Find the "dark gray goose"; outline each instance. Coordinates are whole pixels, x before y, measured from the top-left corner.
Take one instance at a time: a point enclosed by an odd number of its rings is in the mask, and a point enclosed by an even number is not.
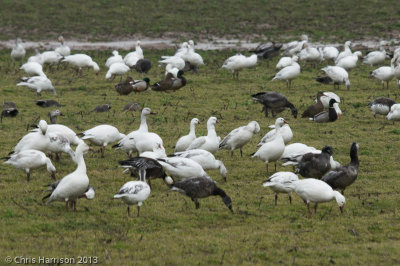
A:
[[[57,110],[54,110],[49,113],[50,123],[51,124],[57,124],[56,122],[56,118],[59,116],[64,116],[64,115],[60,110],[56,109]]]
[[[321,123],[332,122],[336,121],[338,117],[338,115],[333,105],[337,101],[334,99],[330,99],[329,104],[329,109],[328,111],[324,111],[319,113],[313,117],[309,119],[317,123]]]
[[[321,180],[324,181],[332,187],[332,189],[340,189],[342,194],[344,194],[344,190],[353,183],[356,179],[358,175],[358,168],[359,164],[358,155],[359,145],[355,142],[351,145],[350,152],[350,156],[351,160],[349,164],[344,166],[339,167],[325,175]]]
[[[104,104],[96,106],[93,110],[93,112],[108,112],[111,108],[110,104]]]
[[[393,100],[389,98],[383,97],[378,97],[368,104],[368,108],[369,106],[374,115],[374,118],[376,118],[376,114],[382,115],[386,115],[385,116],[390,112],[391,106],[395,104],[396,102]]]
[[[127,103],[124,107],[122,111],[124,112],[131,111],[136,111],[140,109],[140,105],[137,103]]]
[[[151,180],[158,178],[162,179],[168,184],[172,184],[173,182],[171,178],[165,174],[164,170],[161,164],[157,160],[150,158],[144,157],[136,157],[123,161],[119,161],[119,164],[130,171],[132,177],[139,177],[140,180],[148,180],[148,183],[151,189],[152,188],[151,184]]]
[[[257,46],[254,50],[250,51],[256,54],[257,54],[258,58],[263,59],[268,59],[278,54],[283,45],[281,44],[277,44],[274,42],[269,42],[267,43],[261,44]]]
[[[55,100],[37,100],[36,102],[36,106],[37,105],[41,107],[61,107],[65,105],[62,105]]]
[[[314,178],[319,179],[327,172],[331,169],[331,157],[333,153],[333,150],[331,146],[324,146],[320,154],[310,153],[303,155],[301,159],[298,163],[296,168],[296,172],[306,178]]]
[[[314,104],[310,106],[303,112],[302,116],[303,118],[308,117],[308,118],[313,117],[318,114],[324,111],[324,107],[322,102],[321,101],[321,96],[324,96],[324,93],[320,91],[317,94],[317,103]]]
[[[268,117],[268,112],[271,111],[273,117],[274,117],[279,113],[283,111],[288,107],[291,111],[293,117],[297,118],[298,111],[297,110],[293,104],[289,102],[285,96],[280,93],[271,91],[269,92],[262,92],[255,94],[251,95],[255,101],[256,101],[263,105],[263,107],[262,111],[265,111],[265,116]]]
[[[224,190],[220,189],[217,185],[212,179],[207,176],[192,178],[180,181],[173,184],[171,190],[179,192],[191,198],[194,203],[195,203],[196,209],[199,209],[200,205],[198,201],[199,198],[205,198],[211,196],[220,196],[225,205],[229,208],[229,210],[233,213],[232,205],[232,201],[230,197],[226,194]]]
[[[145,73],[147,74],[150,69],[151,69],[152,65],[150,60],[146,59],[140,59],[136,62],[135,67],[136,71],[140,73]]]
[[[2,122],[3,117],[15,117],[17,116],[19,112],[14,102],[3,102],[3,111],[2,109],[1,115],[0,122]]]

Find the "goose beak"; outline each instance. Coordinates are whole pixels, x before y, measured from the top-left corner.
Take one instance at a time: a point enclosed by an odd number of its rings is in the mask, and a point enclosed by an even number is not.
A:
[[[151,111],[150,114],[154,114],[153,115],[158,113]]]
[[[216,123],[219,123],[219,120],[216,120]]]
[[[64,114],[60,112],[60,116],[64,116]]]
[[[339,207],[342,214],[343,212],[344,214],[344,205]]]
[[[284,124],[288,124],[289,123],[285,120],[284,119]]]

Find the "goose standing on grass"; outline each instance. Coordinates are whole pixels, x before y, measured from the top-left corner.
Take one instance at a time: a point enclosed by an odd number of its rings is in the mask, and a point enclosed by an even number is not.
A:
[[[298,62],[298,56],[295,55],[291,57],[282,57],[278,62],[276,66],[276,69],[279,70],[286,67],[291,65],[295,62]]]
[[[276,74],[272,80],[272,81],[277,79],[279,80],[286,81],[287,88],[291,89],[291,83],[293,79],[295,79],[299,74],[300,76],[300,66],[298,63],[294,62],[293,61],[292,65],[286,67],[282,69]]]
[[[36,76],[26,79],[24,79],[24,81],[17,83],[17,86],[25,86],[33,90],[36,90],[37,93],[40,97],[42,91],[48,91],[46,90],[52,91],[53,95],[56,95],[56,91],[52,84],[51,80],[49,79],[45,76]]]
[[[389,98],[383,97],[378,97],[368,104],[368,105],[373,113],[375,120],[377,114],[386,116],[390,112],[391,106],[395,104],[396,102],[393,100]]]
[[[53,51],[46,51],[42,53],[43,63],[43,64],[47,64],[51,67],[54,65],[58,65],[63,57],[63,56],[58,53],[59,52]]]
[[[394,125],[395,120],[396,121],[400,121],[400,104],[393,104],[390,109],[390,111],[387,115],[386,117],[388,120],[392,120]]]
[[[278,172],[269,177],[267,181],[263,183],[264,188],[265,187],[269,187],[271,190],[275,192],[275,206],[277,206],[278,194],[279,193],[285,193],[289,195],[289,201],[291,205],[292,203],[292,192],[293,188],[290,185],[291,183],[299,180],[297,175],[293,173],[289,172]]]
[[[140,208],[143,202],[149,197],[151,190],[149,186],[145,181],[146,180],[141,180],[139,181],[130,181],[124,184],[121,188],[118,193],[114,195],[114,199],[122,199],[122,200],[126,205],[127,203],[127,211],[128,217],[130,214],[130,205],[136,204],[137,202],[137,215],[139,218],[140,212]]]
[[[310,62],[314,64],[314,67],[316,67],[316,63],[319,62],[321,62],[323,59],[323,53],[321,48],[317,48],[308,46],[306,48],[302,49],[298,55],[300,60],[304,62],[305,65],[308,62]]]
[[[384,89],[384,83],[386,82],[387,85],[386,88],[389,89],[388,86],[389,81],[393,79],[395,74],[394,71],[395,69],[393,63],[391,63],[391,66],[382,66],[375,70],[370,73],[370,77],[376,78],[382,82],[382,89]]]
[[[255,157],[265,162],[266,164],[266,170],[268,173],[268,163],[270,162],[274,162],[275,168],[275,172],[276,170],[276,161],[279,160],[283,153],[285,149],[285,145],[282,136],[280,132],[280,128],[285,124],[287,124],[287,122],[282,118],[278,118],[275,123],[275,127],[276,131],[275,138],[273,139],[269,142],[264,143],[251,157],[253,158]]]
[[[29,57],[27,62],[35,62],[40,64],[43,65],[43,59],[42,55],[39,51],[39,50],[35,48],[35,55]]]
[[[344,206],[346,202],[345,197],[337,191],[334,191],[328,184],[323,181],[311,178],[309,179],[305,179],[296,181],[291,184],[293,189],[303,200],[307,207],[309,215],[311,216],[310,203],[315,203],[314,209],[316,214],[318,203],[328,202],[335,199],[339,207],[342,214],[344,210]]]
[[[187,149],[187,150],[198,149],[203,149],[213,153],[217,152],[219,148],[220,138],[217,134],[215,130],[215,123],[219,123],[217,118],[215,117],[210,117],[207,122],[207,128],[208,132],[207,136],[202,136],[197,138],[191,143]]]
[[[184,59],[183,59],[179,56],[173,56],[169,57],[159,61],[160,64],[166,65],[170,64],[173,67],[175,67],[181,70],[185,67],[185,63]]]
[[[163,166],[165,172],[169,175],[176,178],[183,179],[205,176],[207,175],[201,165],[194,160],[182,157],[168,157],[164,158],[160,158],[156,160]]]
[[[128,53],[124,58],[124,63],[130,67],[134,67],[138,61],[138,60],[143,59],[144,59],[144,56],[143,51],[141,47],[141,42],[138,40],[136,44],[135,51]]]
[[[173,184],[171,191],[176,191],[187,196],[191,198],[191,200],[195,203],[196,209],[200,209],[200,204],[198,201],[199,198],[205,198],[211,196],[220,196],[225,205],[229,208],[229,210],[233,213],[232,205],[232,201],[230,197],[226,194],[224,190],[220,189],[215,182],[211,178],[207,177],[198,177],[189,179],[179,181]]]
[[[337,66],[341,67],[348,71],[356,67],[358,60],[358,58],[362,56],[362,54],[360,51],[356,51],[351,55],[344,57],[337,62],[336,65]]]
[[[327,46],[323,48],[323,57],[325,60],[329,60],[334,62],[337,57],[339,54],[339,52],[337,48],[332,46]]]
[[[358,143],[354,142],[351,146],[350,151],[350,156],[351,160],[349,164],[344,166],[339,167],[336,169],[331,171],[322,178],[321,180],[325,182],[333,188],[331,189],[340,189],[342,194],[344,195],[344,190],[353,183],[356,179],[358,175],[358,169],[359,165],[358,154],[359,147]]]
[[[339,89],[339,85],[343,83],[344,84],[346,85],[348,91],[350,88],[350,82],[348,77],[348,73],[344,68],[337,66],[328,66],[321,69],[321,70],[327,74],[329,78],[333,81],[334,88],[335,90],[337,85],[337,89]]]
[[[329,109],[328,111],[324,111],[310,118],[309,119],[317,123],[321,123],[332,122],[336,121],[338,119],[338,115],[333,105],[337,102],[336,101],[335,99],[330,99],[329,105]]]
[[[112,51],[113,56],[109,57],[106,61],[105,66],[108,68],[110,68],[111,65],[115,63],[121,63],[125,64],[123,59],[121,55],[120,56],[117,50],[113,50],[115,51]]]
[[[188,135],[183,136],[179,138],[175,146],[175,150],[173,151],[178,152],[185,151],[189,146],[196,138],[195,130],[195,126],[198,124],[200,124],[200,122],[198,118],[193,118],[190,123],[190,130]]]
[[[44,74],[42,65],[36,62],[28,62],[24,64],[19,68],[29,75],[41,76],[46,77],[45,72]]]
[[[191,159],[195,161],[201,165],[204,170],[214,170],[218,169],[220,174],[224,179],[224,181],[226,181],[227,175],[227,170],[225,166],[222,161],[218,160],[216,160],[213,154],[205,150],[197,149],[193,150],[191,150],[179,152],[174,152],[173,156]]]
[[[285,144],[286,145],[290,142],[293,137],[293,133],[289,125],[290,124],[284,124],[280,129],[280,134],[281,134]],[[268,132],[264,136],[257,145],[258,147],[263,145],[263,144],[272,140],[275,138],[276,132],[275,125],[271,125],[268,127],[273,129]]]
[[[363,64],[366,64],[371,66],[371,67],[376,65],[383,64],[386,58],[386,52],[383,46],[381,46],[380,49],[380,51],[374,51],[369,53],[365,56],[363,60]]]
[[[188,44],[188,48],[186,50],[181,56],[184,60],[194,67],[194,71],[197,73],[198,72],[197,68],[202,65],[204,65],[204,63],[203,59],[200,54],[196,53],[194,49],[194,43],[191,39]]]
[[[117,75],[121,76],[121,80],[123,75],[129,71],[131,69],[124,63],[120,63],[116,62],[118,63],[113,63],[109,68],[108,72],[106,73],[105,78],[108,80],[113,80]]]
[[[66,205],[66,209],[68,210],[68,203],[71,201],[75,212],[76,210],[76,203],[77,199],[87,191],[89,184],[89,179],[86,172],[87,172],[86,166],[83,155],[88,152],[89,146],[82,142],[77,147],[75,153],[75,161],[77,164],[76,170],[63,178],[61,180],[55,189],[51,194],[47,203],[50,203],[54,201],[65,201]]]
[[[351,41],[346,41],[344,45],[344,50],[338,54],[338,55],[335,60],[335,63],[339,62],[341,59],[347,56],[353,55],[352,54],[352,52],[350,48],[351,44]]]
[[[324,146],[320,154],[314,153],[313,152],[304,154],[301,158],[297,165],[296,172],[306,178],[317,178],[319,179],[326,173],[331,169],[331,157],[333,153],[333,150],[331,146]]]
[[[56,52],[60,54],[61,56],[66,57],[64,56],[69,56],[71,52],[70,46],[69,48],[68,46],[64,44],[64,40],[63,36],[59,36],[58,38],[58,42],[59,41],[61,45],[56,48],[55,51]]]
[[[38,168],[46,164],[47,171],[52,174],[51,175],[54,180],[55,176],[56,169],[49,158],[42,152],[37,150],[33,150],[27,149],[29,150],[24,150],[17,153],[13,154],[9,157],[6,157],[7,161],[4,162],[5,164],[9,164],[17,168],[25,171],[27,175],[27,181],[31,180],[30,179],[31,170]]]
[[[302,35],[301,36],[301,41],[293,41],[283,45],[282,48],[283,51],[284,49],[284,54],[289,55],[291,56],[296,54],[302,50],[304,45],[308,42],[308,36],[304,34]]]
[[[269,111],[271,111],[273,118],[277,114],[283,111],[287,108],[289,108],[294,118],[298,118],[297,117],[298,112],[294,105],[290,102],[288,100],[285,96],[280,93],[271,91],[267,92],[261,92],[250,96],[256,101],[263,105],[262,111],[261,112],[265,111],[265,117],[268,117]]]
[[[236,78],[238,81],[239,77],[239,71],[245,68],[250,68],[256,66],[257,62],[257,56],[258,55],[254,54],[248,57],[244,56],[245,55],[238,54],[227,59],[224,63],[221,68],[224,68],[232,71],[233,77],[234,79],[236,75]]]
[[[320,91],[317,94],[316,98],[318,102],[310,106],[303,112],[302,116],[303,118],[308,117],[313,117],[324,110],[324,106],[321,100],[321,97],[324,96],[324,93]]]
[[[146,59],[140,59],[136,62],[135,66],[135,70],[139,73],[143,73],[147,74],[152,67],[152,64],[150,60]]]
[[[74,55],[70,55],[65,57],[62,61],[62,62],[66,62],[76,67],[76,72],[80,74],[82,77],[82,68],[84,67],[93,68],[97,76],[100,70],[100,69],[97,63],[93,61],[91,57],[85,54],[76,54]]]
[[[11,56],[12,60],[17,61],[21,61],[25,56],[26,52],[24,47],[21,42],[22,42],[20,38],[17,38],[14,46],[11,51]]]
[[[258,133],[260,131],[260,127],[257,121],[252,121],[247,124],[248,125],[237,128],[231,131],[219,144],[219,149],[226,149],[231,150],[231,157],[233,157],[234,150],[236,149],[240,149],[241,158],[242,156],[243,158],[242,151],[242,147],[245,145],[250,141],[254,134]]]
[[[113,126],[109,125],[100,125],[85,131],[83,132],[82,133],[82,137],[80,138],[84,140],[87,139],[92,143],[97,146],[101,146],[100,150],[101,152],[101,157],[104,158],[104,152],[107,145],[116,141],[118,141],[125,137],[126,135],[119,132],[117,128]]]

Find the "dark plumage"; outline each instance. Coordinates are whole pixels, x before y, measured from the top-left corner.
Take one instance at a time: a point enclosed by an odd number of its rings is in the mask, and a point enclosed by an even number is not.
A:
[[[147,90],[149,86],[150,79],[146,77],[142,80],[134,80],[130,77],[127,77],[127,78],[124,82],[116,84],[115,87],[116,91],[121,95],[127,95],[132,92],[139,93]]]
[[[282,44],[276,44],[273,42],[269,42],[267,43],[258,45],[254,50],[250,51],[251,52],[257,54],[258,58],[263,59],[267,59],[272,57],[278,54],[281,48],[282,48]]]
[[[182,70],[183,72],[187,72],[191,71],[197,73],[198,73],[198,71],[197,66],[193,65],[186,61],[185,60],[185,65],[183,69]]]
[[[323,84],[332,84],[333,82],[333,81],[330,77],[326,76],[321,76],[323,77],[318,77],[317,76],[316,81]]]
[[[1,117],[0,122],[2,122],[3,117],[16,117],[19,112],[18,109],[14,108],[7,108],[9,109],[4,109],[1,113]]]
[[[103,105],[99,105],[94,108],[93,112],[108,112],[111,108],[110,104],[101,104]]]
[[[150,69],[151,69],[152,65],[150,60],[146,59],[139,59],[136,63],[135,68],[137,72],[141,73],[145,73],[147,74]]]
[[[175,91],[185,86],[187,82],[185,77],[181,76],[183,75],[183,71],[178,71],[177,76],[177,78],[173,78],[173,83],[171,87],[171,90]]]
[[[124,82],[121,82],[115,85],[115,88],[117,92],[121,95],[127,95],[132,92],[132,88],[130,84],[131,81],[133,81],[133,78],[129,76],[128,76]]]
[[[359,147],[358,143],[354,142],[351,146],[350,151],[350,156],[351,160],[349,164],[344,166],[341,166],[331,171],[320,180],[324,181],[332,187],[332,189],[340,189],[343,195],[346,187],[351,185],[356,179],[358,175],[358,165],[359,167],[358,152]]]
[[[60,107],[65,105],[62,105],[55,100],[38,100],[37,102],[36,100],[36,105],[40,106],[41,107]]]
[[[140,105],[137,103],[127,103],[124,107],[122,111],[124,112],[131,111],[138,111],[136,110],[140,109]]]
[[[320,179],[325,173],[331,169],[330,159],[333,153],[333,150],[331,146],[324,146],[320,154],[310,153],[305,154],[297,165],[296,172],[306,178],[313,178]]]
[[[17,109],[16,104],[13,102],[7,102],[3,101],[3,110],[8,109]]]
[[[302,117],[313,117],[324,110],[324,107],[320,99],[320,97],[324,95],[324,93],[320,91],[317,94],[317,103],[314,104],[310,106],[303,112]]]
[[[225,205],[229,208],[231,212],[233,212],[232,207],[232,202],[230,197],[221,189],[216,185],[215,181],[208,177],[204,176],[202,177],[198,177],[184,180],[174,183],[171,189],[173,191],[177,191],[191,198],[195,205],[197,210],[200,206],[198,199],[201,198],[205,198],[211,196],[220,196]]]
[[[376,114],[385,115],[385,116],[390,112],[391,106],[395,104],[396,102],[393,100],[389,98],[383,97],[378,97],[368,104],[368,108],[369,106],[374,115],[374,118],[376,118]]]
[[[317,123],[321,123],[332,122],[336,121],[338,117],[337,113],[333,105],[337,101],[334,99],[330,99],[329,104],[329,109],[328,111],[324,111],[319,113],[310,119],[311,120]]]
[[[164,79],[156,83],[151,86],[151,89],[155,91],[163,91],[170,90],[173,85],[174,81],[174,78],[172,73],[168,73]]]
[[[277,114],[281,112],[285,109],[288,108],[290,109],[293,116],[293,117],[297,118],[297,114],[298,114],[297,110],[292,103],[289,102],[285,96],[277,92],[269,91],[271,92],[262,92],[255,94],[251,95],[255,101],[260,102],[263,106],[262,112],[263,111],[265,111],[265,116],[268,117],[268,112],[271,111],[273,118]]]

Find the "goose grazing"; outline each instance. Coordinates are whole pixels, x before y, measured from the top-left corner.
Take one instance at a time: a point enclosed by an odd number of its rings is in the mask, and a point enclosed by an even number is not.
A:
[[[68,140],[70,144],[75,145],[79,145],[82,141],[73,130],[66,126],[61,124],[53,124],[47,125],[47,121],[42,120],[39,124],[39,125],[38,129],[34,129],[35,132],[43,131],[43,126],[40,125],[41,123],[46,124],[46,130],[48,130],[44,132],[59,134],[63,136]]]
[[[0,116],[0,122],[2,122],[3,117],[15,117],[17,116],[19,112],[14,102],[4,102],[3,100],[3,105],[2,107],[3,109]]]
[[[335,63],[339,62],[341,59],[347,56],[353,55],[352,54],[352,52],[350,48],[351,44],[351,41],[346,41],[344,45],[344,50],[338,54],[338,55],[335,60]]]
[[[206,176],[206,173],[200,164],[193,160],[188,158],[180,157],[167,157],[165,158],[158,158],[157,160],[163,167],[165,172],[171,176],[180,179],[185,179],[197,177]]]
[[[113,56],[109,57],[106,61],[105,66],[108,68],[110,68],[111,65],[115,63],[120,63],[125,64],[123,59],[121,55],[119,55],[118,51],[114,50],[115,51],[112,51]]]
[[[266,112],[265,113],[265,116],[268,117],[268,112],[271,111],[273,117],[274,117],[279,113],[286,109],[284,108],[289,108],[294,118],[297,118],[297,114],[298,114],[297,110],[292,103],[288,101],[286,97],[280,93],[271,91],[269,92],[262,92],[255,94],[251,95],[255,101],[256,101],[263,105],[263,107],[262,111]]]
[[[44,74],[42,65],[36,62],[28,62],[24,64],[19,68],[29,75],[40,76],[46,77],[45,72]]]
[[[94,112],[108,112],[111,108],[110,104],[102,104],[97,106],[91,111]]]
[[[293,137],[293,133],[289,125],[290,124],[284,124],[280,129],[280,133],[282,137],[285,144],[286,145],[291,141]],[[270,141],[274,139],[276,135],[276,132],[275,125],[270,125],[269,127],[273,129],[271,130],[266,134],[264,136],[257,145],[257,147],[259,147],[263,145],[265,143]]]
[[[17,86],[25,86],[33,90],[37,90],[36,91],[39,96],[41,96],[41,92],[44,91],[48,90],[53,92],[53,95],[56,95],[56,91],[52,84],[51,80],[49,79],[45,76],[36,76],[29,78],[21,82],[17,83]]]
[[[77,198],[87,198],[85,199],[90,200],[94,199],[95,195],[95,191],[93,187],[89,185],[86,191],[81,195]],[[52,192],[54,191],[60,182],[62,180],[58,180],[53,183],[46,185],[46,187],[50,187],[45,191],[50,191],[50,193],[42,198],[42,201],[50,197]],[[73,207],[73,203],[71,200],[69,203],[70,208],[71,207]]]
[[[109,68],[108,72],[106,73],[105,78],[108,80],[114,80],[115,76],[120,75],[122,80],[122,75],[123,75],[130,70],[129,66],[125,65],[125,63],[116,62],[118,63],[113,63]]]
[[[109,125],[100,125],[85,131],[81,133],[82,137],[80,138],[84,140],[86,139],[88,140],[95,145],[100,146],[102,147],[100,149],[101,153],[101,157],[104,158],[104,152],[107,145],[116,141],[118,141],[125,137],[126,135],[119,132],[117,128],[113,126]]]
[[[380,46],[380,51],[374,51],[369,53],[365,56],[363,60],[363,64],[366,64],[372,66],[383,64],[386,58],[386,52],[384,48],[384,47]]]
[[[231,157],[233,157],[234,150],[236,149],[240,149],[240,153],[242,158],[242,147],[248,143],[250,141],[254,134],[258,133],[260,131],[260,127],[257,121],[252,121],[247,124],[248,125],[237,128],[231,131],[219,144],[219,149],[226,149],[231,150]]]
[[[147,74],[150,69],[151,69],[152,65],[150,60],[146,59],[140,59],[136,62],[135,66],[135,70],[139,73],[145,73]]]
[[[240,79],[238,78],[239,74],[239,71],[245,68],[250,68],[256,66],[257,62],[257,56],[258,55],[254,54],[248,57],[247,57],[243,55],[239,54],[228,58],[221,67],[232,71],[233,77],[234,79],[236,75],[236,80]]]
[[[278,62],[276,66],[277,71],[278,70],[286,67],[291,65],[296,62],[298,62],[298,56],[295,55],[291,57],[282,57]]]
[[[187,150],[198,149],[203,149],[213,153],[217,152],[219,148],[220,139],[221,138],[217,136],[217,134],[215,130],[215,124],[219,122],[217,118],[215,117],[210,117],[207,122],[207,128],[208,132],[207,136],[204,136],[198,137],[191,143],[187,149]]]
[[[226,180],[227,174],[227,170],[225,166],[222,161],[218,160],[216,160],[213,154],[205,150],[197,149],[193,150],[191,150],[179,152],[175,152],[172,156],[180,157],[185,158],[191,159],[200,164],[204,170],[214,170],[218,169],[220,173],[220,174],[224,179],[225,182]]]
[[[278,54],[281,49],[284,46],[281,44],[277,44],[274,42],[270,42],[262,44],[261,44],[256,47],[253,51],[249,51],[257,54],[258,58],[263,59],[268,59],[273,57]]]
[[[127,203],[127,211],[128,217],[130,214],[130,208],[129,206],[137,203],[137,215],[139,218],[140,212],[140,208],[143,202],[149,197],[151,190],[148,184],[147,184],[144,179],[143,181],[130,181],[124,184],[121,188],[118,193],[114,195],[114,199],[121,199],[126,205]]]
[[[334,62],[337,57],[339,54],[339,52],[337,48],[332,46],[327,46],[323,48],[323,57],[325,60],[329,60]]]
[[[289,172],[278,172],[269,177],[267,181],[263,183],[263,187],[268,187],[273,191],[275,192],[275,206],[277,205],[278,195],[278,193],[285,193],[289,195],[289,199],[290,205],[292,202],[292,192],[293,188],[289,185],[292,183],[299,180],[297,175],[293,173]]]
[[[316,178],[320,179],[323,175],[331,169],[331,157],[333,153],[333,150],[331,146],[324,146],[320,154],[311,152],[312,153],[307,153],[303,155],[297,165],[296,172],[306,178]]]
[[[342,67],[343,68],[348,71],[356,67],[358,60],[358,58],[362,56],[362,54],[360,51],[356,51],[351,55],[344,57],[338,61],[337,60],[336,66]]]
[[[160,81],[159,81],[151,86],[151,90],[156,91],[163,91],[170,90],[172,87],[174,82],[173,78],[173,74],[172,73],[168,73],[164,79]]]
[[[340,189],[342,194],[344,195],[344,190],[353,183],[356,179],[358,175],[358,168],[359,164],[358,155],[359,145],[355,142],[351,144],[350,152],[350,156],[351,160],[349,164],[344,166],[339,167],[334,170],[332,170],[325,175],[321,180],[325,182],[333,188],[331,189]]]
[[[296,78],[300,73],[300,66],[298,63],[294,62],[293,64],[282,69],[276,74],[272,80],[272,81],[277,79],[280,80],[286,81],[287,88],[291,89],[291,84],[292,80]]]
[[[191,39],[188,43],[188,47],[184,53],[182,53],[181,57],[193,67],[194,72],[198,72],[197,68],[202,65],[204,65],[204,63],[203,59],[200,54],[196,53],[194,49],[194,43]]]
[[[189,179],[179,181],[173,184],[171,191],[176,191],[181,193],[191,198],[191,200],[195,203],[196,209],[199,209],[200,205],[198,201],[199,198],[205,198],[211,196],[220,196],[225,205],[229,208],[229,210],[233,213],[232,205],[232,201],[230,197],[226,194],[224,190],[220,189],[215,182],[211,178],[207,177],[198,177]]]
[[[368,104],[368,105],[373,113],[375,120],[376,118],[376,114],[383,115],[387,116],[390,111],[391,107],[391,106],[395,104],[396,102],[393,100],[389,98],[383,97],[378,97]]]
[[[339,66],[328,66],[321,69],[321,70],[327,74],[329,78],[333,81],[334,89],[336,89],[336,85],[339,90],[339,85],[342,83],[346,85],[348,91],[350,88],[350,82],[348,76],[348,72],[343,68]]]
[[[47,64],[50,65],[50,66],[59,64],[61,59],[64,57],[57,52],[55,51],[46,51],[42,53],[43,63],[43,64]]]
[[[395,69],[393,63],[391,63],[391,66],[383,66],[371,72],[370,73],[370,77],[376,78],[382,82],[382,89],[384,89],[384,84],[386,81],[387,87],[386,87],[388,90],[388,85],[389,81],[393,79],[395,74],[394,71]]]
[[[310,203],[315,203],[314,209],[316,214],[318,203],[328,202],[335,199],[342,213],[344,210],[344,206],[346,202],[344,196],[338,192],[333,190],[328,184],[323,181],[316,179],[311,178],[309,179],[305,179],[296,181],[291,184],[294,190],[303,200],[307,207],[309,215],[311,216]]]
[[[141,42],[138,40],[136,44],[135,51],[128,53],[124,58],[124,63],[130,67],[134,67],[138,61],[139,60],[144,58],[143,51],[141,47]]]
[[[388,120],[392,120],[394,125],[395,120],[396,121],[400,121],[400,104],[393,104],[390,109],[390,111],[387,115],[386,117]]]
[[[97,76],[100,70],[100,69],[97,63],[93,61],[91,57],[87,55],[83,54],[77,54],[73,55],[65,56],[62,62],[66,62],[76,67],[76,72],[80,74],[82,77],[82,68],[84,67],[93,68]]]
[[[190,123],[190,130],[188,135],[183,136],[179,138],[175,146],[175,147],[174,151],[177,152],[185,151],[189,146],[196,138],[195,130],[195,126],[198,124],[200,124],[200,122],[198,118],[193,118]]]
[[[58,42],[59,41],[61,45],[56,48],[55,51],[56,52],[60,54],[61,56],[66,57],[64,56],[69,56],[71,52],[70,46],[69,48],[68,46],[64,44],[64,40],[63,36],[59,36],[58,38]]]
[[[58,101],[54,100],[38,100],[36,101],[36,105],[37,105],[41,107],[61,107],[65,105],[61,105]]]
[[[330,99],[329,104],[329,109],[328,111],[324,111],[320,113],[319,113],[313,117],[312,117],[309,119],[315,122],[318,123],[334,122],[338,119],[338,115],[336,111],[334,106],[333,106],[336,102],[336,100],[334,99]]]
[[[41,151],[35,150],[27,149],[11,155],[10,157],[5,157],[6,161],[3,163],[8,164],[13,166],[18,169],[25,170],[27,177],[27,181],[31,180],[30,179],[31,170],[38,168],[46,164],[47,171],[52,174],[51,175],[54,180],[55,176],[56,169],[49,158]]]
[[[300,161],[302,156],[307,153],[321,153],[321,151],[315,149],[314,147],[308,146],[302,143],[293,143],[286,146],[285,145],[285,150],[280,159],[282,162],[286,162],[282,165],[284,166],[289,165],[296,165]]]
[[[287,124],[287,122],[282,118],[277,118],[275,124],[276,135],[274,139],[270,141],[263,144],[258,150],[258,151],[253,154],[252,157],[253,158],[255,157],[265,162],[266,164],[266,170],[268,173],[268,163],[270,162],[274,162],[275,168],[275,172],[276,170],[276,161],[279,160],[283,153],[285,149],[285,145],[282,136],[280,132],[280,128],[285,124]]]
[[[319,91],[316,98],[318,102],[310,106],[303,112],[302,116],[303,118],[308,117],[313,117],[324,110],[324,106],[321,100],[321,97],[326,95],[323,92]]]
[[[131,111],[135,111],[139,110],[140,106],[138,103],[135,103],[131,102],[126,104],[125,105],[122,111],[124,112]]]
[[[26,52],[24,47],[21,42],[22,42],[20,38],[17,38],[14,46],[11,51],[11,56],[12,60],[17,61],[21,61],[25,56]]]
[[[77,147],[75,153],[75,162],[77,163],[77,167],[75,171],[62,178],[58,185],[51,194],[47,202],[48,203],[55,201],[65,201],[66,205],[66,209],[68,210],[68,203],[71,201],[75,212],[76,210],[76,203],[77,199],[87,191],[89,184],[89,179],[87,175],[86,165],[84,159],[83,155],[88,152],[89,146],[82,142]]]

